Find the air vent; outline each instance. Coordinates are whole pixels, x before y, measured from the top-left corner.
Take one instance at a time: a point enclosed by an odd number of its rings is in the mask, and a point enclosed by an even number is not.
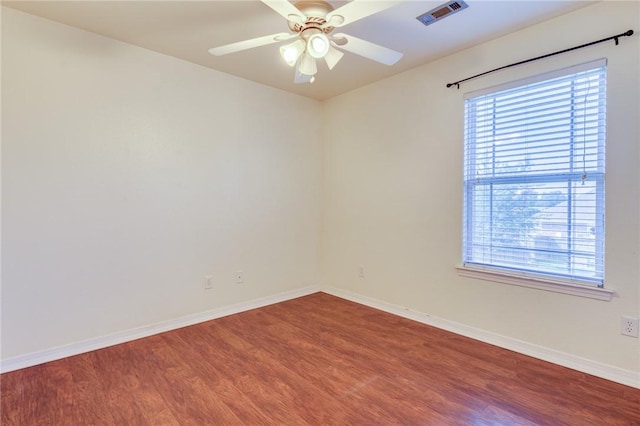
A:
[[[426,26],[433,24],[435,22],[462,10],[469,6],[462,0],[458,0],[443,4],[421,15],[416,18]]]

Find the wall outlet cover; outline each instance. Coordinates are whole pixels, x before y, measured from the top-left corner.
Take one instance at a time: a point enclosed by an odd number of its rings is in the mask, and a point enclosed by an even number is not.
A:
[[[630,317],[622,317],[621,324],[621,334],[628,336],[639,338],[639,319]]]
[[[207,289],[212,289],[213,287],[213,276],[207,275],[209,276],[205,276],[204,284],[204,288]]]

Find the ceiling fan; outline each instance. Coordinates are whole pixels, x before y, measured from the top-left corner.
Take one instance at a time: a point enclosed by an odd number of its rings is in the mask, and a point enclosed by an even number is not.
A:
[[[335,28],[342,27],[358,20],[392,7],[396,3],[387,1],[354,0],[336,9],[325,0],[301,0],[293,4],[286,0],[260,0],[287,20],[290,32],[277,33],[209,49],[209,53],[218,56],[271,44],[296,39],[292,42],[280,47],[280,53],[287,64],[296,69],[294,83],[310,83],[314,81],[317,70],[316,59],[323,59],[331,71],[344,55],[341,49],[387,65],[393,65],[402,57],[402,53],[343,33],[333,33]]]

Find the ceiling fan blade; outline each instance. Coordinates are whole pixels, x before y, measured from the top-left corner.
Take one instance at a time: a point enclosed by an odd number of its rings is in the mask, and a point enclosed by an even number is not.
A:
[[[399,61],[404,54],[393,50],[343,33],[334,34],[335,39],[339,39],[343,38],[347,40],[346,44],[340,45],[341,49],[348,51],[386,65],[392,65]]]
[[[286,19],[303,25],[306,21],[306,16],[291,3],[286,0],[261,0],[261,1]]]
[[[400,1],[382,1],[360,0],[354,0],[328,13],[326,17],[327,22],[325,26],[339,27],[349,24],[358,20],[390,8],[398,4]]]
[[[328,37],[333,45],[336,46],[341,46],[347,43],[347,39],[345,38],[334,37],[336,36],[332,34],[329,34]]]
[[[328,51],[324,58],[329,70],[332,70],[339,61],[344,55],[344,53],[340,51],[332,46],[331,46]]]
[[[240,51],[262,46],[290,39],[298,36],[298,34],[278,33],[233,43],[209,49],[208,52],[215,56],[220,56]]]

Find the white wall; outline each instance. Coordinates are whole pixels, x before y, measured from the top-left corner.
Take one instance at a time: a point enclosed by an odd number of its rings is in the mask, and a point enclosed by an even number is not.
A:
[[[321,170],[321,103],[310,100],[9,9],[2,8],[2,356],[3,360],[282,292],[318,283],[318,252]],[[204,291],[203,278],[213,274],[216,288]],[[236,285],[234,275],[239,268],[245,272],[245,284]]]
[[[604,2],[470,49],[325,102],[325,161],[323,211],[323,284],[498,335],[632,372],[640,372],[640,349],[639,340],[620,335],[621,315],[640,316],[639,139],[639,54],[640,8],[638,2]],[[608,92],[606,262],[606,286],[616,289],[616,296],[609,302],[459,277],[453,265],[461,263],[463,93],[602,57],[608,58]],[[444,84],[504,65],[630,30],[635,29],[636,35],[621,39],[618,47],[611,42],[499,72],[464,84],[459,90],[446,88]],[[365,278],[358,277],[358,266],[365,266]]]

